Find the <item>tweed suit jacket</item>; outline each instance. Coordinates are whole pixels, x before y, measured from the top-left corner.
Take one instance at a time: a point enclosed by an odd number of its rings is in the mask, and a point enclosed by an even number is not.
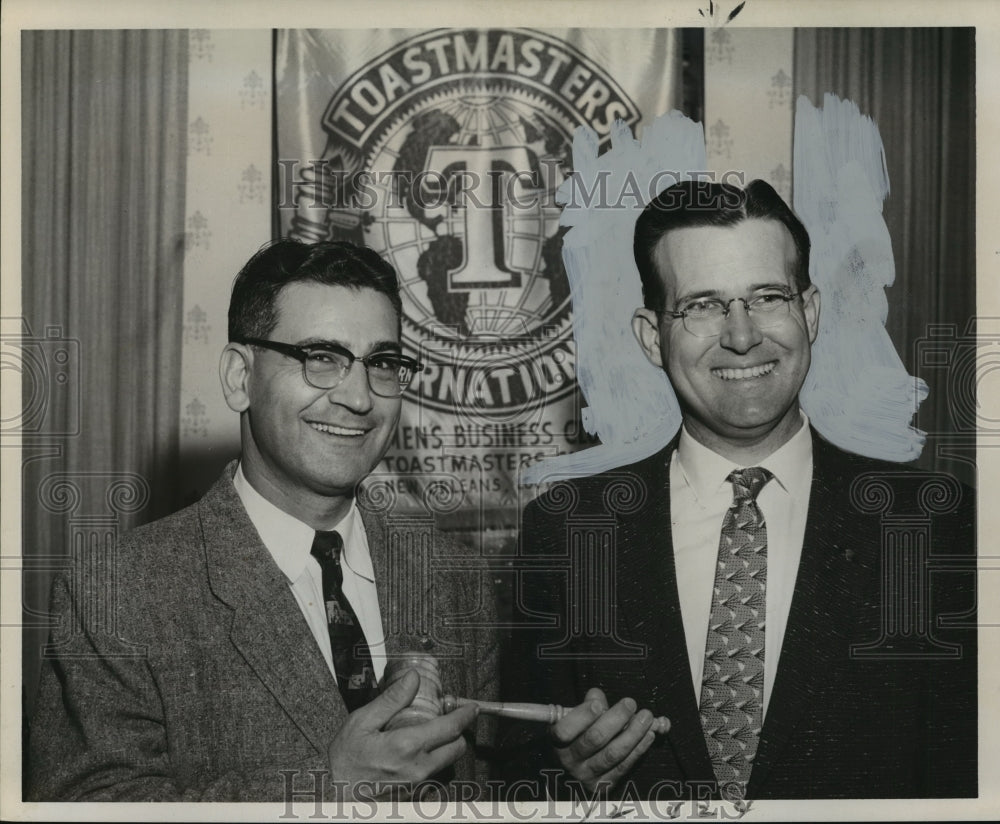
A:
[[[317,787],[307,770],[328,771],[327,748],[348,715],[333,677],[284,578],[257,534],[232,484],[233,462],[200,502],[124,536],[112,556],[54,581],[51,610],[61,620],[44,661],[36,711],[30,728],[27,795],[31,800],[282,801],[289,770],[296,790]],[[492,592],[480,590],[476,574],[429,576],[426,558],[397,533],[392,542],[387,519],[367,506],[359,499],[369,542],[389,657],[407,650],[429,651],[438,657],[444,689],[453,694],[493,699],[497,686]],[[471,780],[485,775],[484,764],[474,761],[471,748],[447,776]],[[470,613],[486,628],[444,625],[447,618]],[[436,535],[434,553],[464,552],[448,539]],[[325,798],[337,798],[336,775],[322,784]],[[475,728],[483,746],[490,731],[481,719]]]
[[[849,454],[813,433],[814,468],[803,548],[777,672],[748,788],[748,798],[968,797],[977,793],[977,703],[974,493],[954,481]],[[654,456],[617,471],[560,484],[527,506],[522,525],[523,568],[509,664],[503,664],[505,698],[575,705],[590,687],[603,688],[612,703],[626,696],[673,722],[668,734],[659,738],[616,790],[626,797],[688,800],[718,796],[698,711],[699,695],[692,683],[679,604],[671,540],[669,465],[676,441]],[[503,777],[536,778],[543,769],[557,766],[550,747],[535,731],[513,725],[502,731]],[[548,792],[566,796],[570,787],[554,785],[548,773]],[[573,575],[592,581],[589,590],[574,589]]]

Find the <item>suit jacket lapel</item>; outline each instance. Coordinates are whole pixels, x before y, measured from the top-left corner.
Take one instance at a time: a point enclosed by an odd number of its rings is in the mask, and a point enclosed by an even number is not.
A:
[[[407,653],[433,651],[432,628],[429,624],[432,605],[431,578],[424,564],[430,560],[416,544],[407,552],[404,542],[395,539],[390,533],[391,528],[384,513],[370,505],[370,499],[362,493],[358,498],[358,504],[367,535],[386,645],[387,665]],[[406,540],[419,542],[421,529],[434,527],[423,523],[415,524],[411,523]]]
[[[779,760],[782,749],[787,744],[804,712],[817,700],[821,688],[832,672],[835,658],[842,658],[851,631],[850,616],[857,612],[853,607],[858,589],[854,582],[861,569],[849,561],[845,551],[851,547],[851,536],[856,529],[848,496],[852,477],[846,477],[834,450],[813,432],[813,479],[802,552],[776,677],[748,790],[752,798],[764,783],[771,768]]]
[[[641,640],[647,644],[649,707],[654,713],[666,715],[672,721],[667,740],[686,779],[703,780],[713,774],[697,706],[697,700],[691,678],[678,592],[671,533],[669,467],[676,440],[663,450],[637,466],[636,473],[647,485],[644,492],[646,503],[635,511],[618,517],[619,528],[616,538],[616,551],[620,553],[618,591],[620,618],[628,639]]]
[[[347,712],[333,678],[284,576],[277,567],[252,524],[232,484],[235,463],[231,463],[199,504],[210,586],[217,597],[234,611],[230,639],[249,665],[304,735],[325,755],[329,742],[346,718]]]

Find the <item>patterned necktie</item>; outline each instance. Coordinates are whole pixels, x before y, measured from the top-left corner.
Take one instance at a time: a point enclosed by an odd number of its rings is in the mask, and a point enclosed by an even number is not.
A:
[[[764,648],[767,536],[764,518],[756,502],[759,491],[773,476],[766,468],[754,467],[732,472],[727,479],[733,485],[734,499],[723,520],[704,665],[700,706],[702,725],[717,780],[723,797],[736,800],[744,797],[757,747],[763,716]]]
[[[374,698],[376,693],[376,682],[370,651],[359,620],[342,589],[343,575],[340,560],[343,547],[341,536],[335,531],[317,531],[310,551],[321,566],[323,587],[333,660],[339,688],[348,710],[352,712]]]

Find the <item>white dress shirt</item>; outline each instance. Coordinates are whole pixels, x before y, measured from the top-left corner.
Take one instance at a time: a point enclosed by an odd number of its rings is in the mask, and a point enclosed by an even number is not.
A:
[[[703,665],[723,516],[733,502],[732,484],[726,480],[731,471],[743,468],[700,444],[682,427],[679,443],[670,464],[670,503],[673,550],[681,611],[696,702],[700,701]],[[767,469],[775,476],[761,490],[756,500],[765,518],[767,533],[767,561],[763,706],[765,714],[774,682],[802,549],[812,476],[812,446],[808,418],[801,412],[802,426],[785,445],[756,465]]]
[[[322,574],[319,562],[310,554],[315,530],[277,507],[257,492],[247,480],[240,464],[234,476],[234,485],[250,519],[277,565],[287,579],[291,590],[332,674],[334,669],[322,584]],[[343,571],[343,590],[357,615],[370,649],[376,678],[381,681],[386,663],[384,635],[366,532],[356,502],[352,501],[349,511],[334,528],[339,532],[344,542],[341,563]]]

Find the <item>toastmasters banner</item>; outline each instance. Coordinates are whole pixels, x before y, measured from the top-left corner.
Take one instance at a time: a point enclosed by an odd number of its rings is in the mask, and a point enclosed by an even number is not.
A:
[[[404,348],[427,364],[405,396],[401,426],[379,472],[401,505],[427,506],[430,494],[436,508],[499,515],[516,511],[521,468],[593,443],[581,426],[569,287],[561,255],[562,237],[555,191],[572,172],[571,142],[578,127],[589,127],[605,145],[616,119],[641,134],[642,124],[678,105],[679,40],[670,30],[538,30],[488,29],[279,31],[276,58],[277,165],[274,188],[281,235],[305,240],[348,239],[372,246],[395,265],[402,281]],[[580,197],[607,197],[613,209],[615,195],[589,190]]]

